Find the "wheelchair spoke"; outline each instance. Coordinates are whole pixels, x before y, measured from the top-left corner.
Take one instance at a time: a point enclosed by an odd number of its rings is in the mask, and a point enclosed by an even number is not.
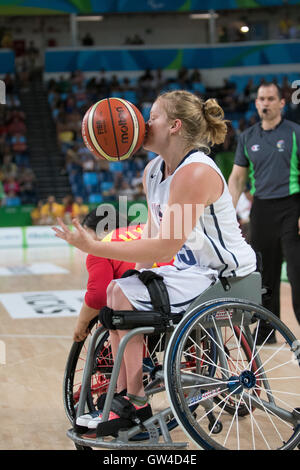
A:
[[[273,367],[273,368],[267,370],[259,374],[256,374],[259,376],[264,374],[275,370],[285,365],[289,364],[294,363],[294,360],[292,359],[288,361],[286,361],[286,362]],[[298,376],[299,377],[295,377],[293,378],[297,378],[299,379],[300,377]],[[260,380],[262,380],[261,378]]]
[[[277,396],[276,397],[277,401],[281,403],[287,407],[288,410],[289,408],[292,412],[294,410],[294,406],[288,403]],[[272,395],[273,397],[273,393],[274,391],[269,389],[263,388],[258,386],[257,388],[261,389],[261,390],[266,392],[267,395]],[[258,400],[261,401],[261,399],[257,397]]]
[[[257,357],[271,335],[273,332],[274,334],[274,330],[271,330],[270,332],[263,342],[259,347],[254,356],[253,356],[253,352],[254,352],[256,346],[257,336],[256,334],[255,341],[253,346],[253,350],[252,352],[253,360]],[[258,328],[257,326],[257,330],[258,332]],[[263,365],[259,367],[263,367]],[[286,346],[284,345],[283,345],[284,347]]]
[[[248,410],[250,414],[251,420],[251,427],[253,435],[252,436],[252,442],[255,442],[255,434],[254,432],[253,421],[256,426],[259,432],[268,448],[268,449],[272,449],[271,448],[265,438],[263,433],[252,412],[252,410],[251,408],[249,409],[247,404],[245,400],[243,400],[245,405]],[[251,401],[250,402],[251,404]]]
[[[276,350],[261,366],[257,369],[257,373],[261,368],[264,368],[264,366],[280,352],[281,352],[282,349],[286,347],[286,345],[284,344],[278,349],[276,349]],[[260,375],[270,371],[270,369],[268,370],[264,370],[261,374],[257,374]],[[279,364],[276,368],[281,366],[285,364]],[[293,360],[293,358],[292,360],[286,363],[294,361]]]
[[[215,366],[215,363],[211,360],[207,361],[202,358],[203,357],[199,358],[195,356],[190,353],[185,353],[185,352],[183,353],[184,357],[185,357],[189,356],[196,360],[198,360],[203,363],[208,365]],[[217,368],[228,373],[231,373],[231,371],[222,367],[219,364]],[[209,357],[208,359],[210,359]]]
[[[238,404],[236,406],[235,412],[233,416],[228,430],[224,441],[223,444],[225,446],[230,433],[232,427],[235,420],[236,420],[237,424],[237,436],[238,446],[238,450],[240,450],[239,442],[238,427],[238,417],[237,413],[240,403],[242,399],[244,391],[242,393],[239,400]]]
[[[241,337],[243,329],[244,316],[244,312],[242,316],[242,321],[240,326],[239,329],[240,329],[239,334],[239,340],[237,346],[238,355],[240,356],[243,368],[244,369],[245,369],[245,365],[241,351]],[[228,312],[227,313],[229,322],[231,326],[231,328],[233,332],[235,331],[233,326],[231,318]],[[236,342],[237,339],[234,334],[233,336]],[[238,373],[238,369],[236,365],[236,372],[237,373]],[[238,361],[236,361],[236,364],[237,364]]]

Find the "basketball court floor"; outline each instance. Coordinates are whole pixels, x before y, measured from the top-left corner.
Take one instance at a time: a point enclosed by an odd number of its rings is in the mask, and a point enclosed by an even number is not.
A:
[[[75,249],[66,247],[1,250],[0,257],[0,415],[1,422],[0,435],[0,450],[75,450],[74,443],[65,435],[70,426],[64,411],[62,395],[62,386],[65,364],[72,341],[72,336],[77,313],[83,298],[87,280],[85,265],[85,255]],[[282,319],[291,329],[297,338],[300,338],[300,328],[295,319],[291,305],[290,288],[289,283],[282,283]],[[177,428],[171,435],[175,441],[186,441],[186,436]],[[191,443],[188,449],[197,449]]]

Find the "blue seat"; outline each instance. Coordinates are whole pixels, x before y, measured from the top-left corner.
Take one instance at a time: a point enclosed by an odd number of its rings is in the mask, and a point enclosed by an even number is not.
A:
[[[105,181],[101,183],[101,191],[109,191],[114,185],[114,183],[109,181]]]
[[[98,177],[97,173],[93,172],[84,172],[83,175],[83,182],[85,186],[96,186],[98,183]]]
[[[205,93],[206,90],[204,85],[202,84],[204,83],[198,82],[194,82],[192,85],[192,90],[196,92],[203,93]]]
[[[103,202],[103,198],[101,194],[97,194],[93,193],[91,194],[90,194],[88,199],[89,203],[99,203]]]
[[[109,163],[109,167],[110,171],[115,172],[122,172],[123,170],[123,166],[122,162],[117,161],[115,162],[111,162]]]
[[[124,98],[123,93],[119,90],[112,90],[110,93],[110,97],[123,98]]]
[[[152,105],[149,103],[143,103],[142,108],[142,114],[144,118],[145,121],[147,122],[149,119],[151,107]]]
[[[13,197],[8,197],[5,199],[5,203],[4,205],[8,207],[19,206],[21,205],[21,199],[19,197],[15,196]]]
[[[180,90],[182,88],[179,83],[175,82],[170,82],[167,86],[168,90],[171,91]]]
[[[149,151],[147,153],[147,159],[150,160],[151,160],[157,157],[157,154],[153,152]]]
[[[233,128],[236,129],[240,128],[239,127],[239,121],[235,119],[233,119],[231,123]]]
[[[132,90],[128,90],[123,93],[123,98],[128,101],[134,104],[137,104],[138,100],[136,91]]]

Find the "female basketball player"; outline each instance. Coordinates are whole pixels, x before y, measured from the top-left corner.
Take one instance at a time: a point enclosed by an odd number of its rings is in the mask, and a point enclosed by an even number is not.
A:
[[[88,273],[87,292],[86,290],[84,301],[74,329],[73,340],[77,342],[83,341],[89,333],[88,326],[91,320],[97,316],[102,307],[107,305],[107,299],[106,290],[111,281],[121,277],[126,270],[134,268],[135,264],[101,257],[96,257],[90,254],[86,257],[86,265]],[[90,235],[94,240],[98,240],[111,238],[112,240],[130,239],[131,235],[135,239],[140,238],[142,231],[140,227],[131,227],[129,232],[126,226],[119,230],[119,217],[116,217],[116,230],[112,233],[110,237],[104,232],[98,236],[97,233],[97,225],[105,218],[96,214],[97,210],[95,209],[86,215],[82,222],[82,226]]]
[[[115,279],[121,278],[126,271],[135,267],[135,263],[132,263],[95,256],[89,254],[86,259],[86,265],[88,273],[87,289],[81,310],[77,320],[73,336],[73,340],[77,342],[83,341],[89,333],[88,326],[90,322],[93,318],[97,317],[101,308],[107,305],[107,288],[111,281]],[[143,231],[144,225],[132,225],[128,228],[129,222],[124,220],[123,226],[119,226],[120,220],[120,216],[116,213],[116,229],[110,233],[104,232],[97,234],[97,226],[105,217],[96,214],[97,210],[95,209],[86,215],[82,222],[82,226],[90,235],[95,240],[107,242],[108,241],[127,241],[140,239]],[[167,264],[172,264],[172,260]],[[158,266],[161,264],[154,263]]]
[[[87,253],[137,263],[136,269],[149,268],[155,260],[166,261],[175,256],[174,266],[157,267],[156,272],[162,275],[168,290],[172,311],[176,313],[185,311],[193,300],[219,277],[246,276],[256,269],[256,255],[241,235],[231,197],[222,173],[210,158],[202,150],[209,150],[210,145],[219,144],[224,141],[227,129],[223,111],[214,99],[204,100],[186,91],[175,91],[160,95],[152,106],[143,148],[159,155],[147,165],[144,174],[144,184],[148,205],[148,220],[142,239],[126,243],[96,243],[75,220],[76,231],[72,232],[59,220],[61,229],[55,228],[56,235]],[[135,407],[147,406],[142,381],[142,364],[143,344],[142,337],[134,336],[127,346],[117,388],[127,388],[127,395]],[[107,292],[109,307],[116,310],[128,310],[134,307],[138,310],[152,309],[147,289],[136,276],[112,281]],[[111,332],[112,349],[114,356],[120,340],[126,332],[116,330]],[[91,421],[90,427],[96,427]]]

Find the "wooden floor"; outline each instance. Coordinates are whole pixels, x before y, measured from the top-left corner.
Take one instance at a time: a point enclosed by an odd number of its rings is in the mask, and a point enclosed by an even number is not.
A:
[[[75,316],[44,318],[40,315],[35,318],[13,319],[0,301],[0,338],[2,349],[5,348],[6,363],[0,365],[0,449],[13,450],[20,449],[41,450],[48,449],[53,450],[74,449],[74,443],[65,435],[70,426],[64,412],[62,397],[62,383],[66,359],[71,345]],[[65,248],[18,250],[4,250],[0,252],[1,267],[27,266],[36,263],[48,262],[69,271],[64,274],[1,275],[0,280],[0,294],[7,293],[72,290],[85,290],[87,278],[85,267],[85,256],[75,249]],[[300,329],[295,319],[291,304],[289,284],[285,283],[282,286],[282,318],[292,330],[297,338],[300,338]],[[187,440],[180,430],[175,430],[176,440]],[[197,448],[191,443],[190,449]]]

